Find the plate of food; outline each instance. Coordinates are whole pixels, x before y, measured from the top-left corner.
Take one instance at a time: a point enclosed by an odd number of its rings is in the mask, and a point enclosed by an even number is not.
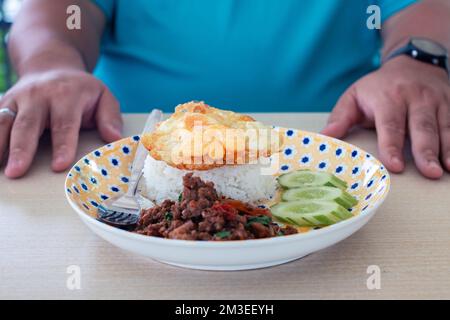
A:
[[[177,106],[174,113],[167,119],[158,123],[154,130],[109,144],[91,152],[78,161],[69,172],[65,183],[66,197],[83,222],[95,233],[115,246],[171,265],[204,270],[241,270],[268,267],[295,260],[339,242],[353,234],[371,219],[388,194],[390,186],[389,173],[378,160],[364,150],[340,140],[294,128],[284,128],[263,124],[248,116],[211,107],[204,103],[194,101]],[[139,145],[146,148],[145,160],[136,192],[142,207],[135,222],[122,228],[107,223],[98,215],[104,204],[128,190],[134,157]]]

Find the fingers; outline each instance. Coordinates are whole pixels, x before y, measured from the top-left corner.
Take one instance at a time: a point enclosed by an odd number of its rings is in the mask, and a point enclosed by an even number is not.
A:
[[[380,98],[378,111],[374,115],[378,141],[378,147],[380,159],[390,171],[398,173],[404,170],[404,164],[403,149],[405,140],[406,128],[406,105],[397,103],[385,97],[384,98]]]
[[[420,172],[425,176],[432,179],[440,178],[443,174],[443,171],[439,161],[439,154],[440,142],[437,115],[437,107],[426,105],[416,102],[411,104],[409,109],[410,113],[408,121],[409,125],[412,150],[416,165]]]
[[[10,136],[10,132],[14,121],[14,117],[8,114],[0,114],[0,165],[2,164],[8,144]],[[7,108],[16,113],[17,108],[14,102],[9,100],[2,100],[0,104],[0,109]]]
[[[441,159],[442,163],[446,170],[450,171],[450,99],[440,106],[438,113],[438,121],[440,132],[441,155]]]
[[[67,169],[75,159],[78,142],[79,132],[81,124],[82,114],[83,108],[80,106],[69,108],[60,105],[58,106],[53,106],[50,118],[50,122],[52,141],[53,154],[51,167],[54,171],[58,172]]]
[[[355,91],[354,87],[351,87],[343,94],[332,111],[332,112],[329,118],[328,123],[321,133],[325,135],[331,136],[337,138],[341,138],[346,135],[349,130],[355,125],[360,122],[362,118],[362,114],[358,107]]]
[[[99,100],[97,109],[96,118],[97,126],[101,137],[107,142],[112,142],[117,140],[122,137],[121,131],[122,131],[123,124],[118,101],[115,98],[107,88],[105,88]]]
[[[19,107],[17,115],[14,121],[10,135],[10,150],[7,165],[5,171],[5,175],[10,178],[18,178],[25,174],[31,164],[37,149],[39,139],[43,131],[48,110],[45,107],[39,106],[37,101],[32,104],[30,100],[22,102],[18,102]]]

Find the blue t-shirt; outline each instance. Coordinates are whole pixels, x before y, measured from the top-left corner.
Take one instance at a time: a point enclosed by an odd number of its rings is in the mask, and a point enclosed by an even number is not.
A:
[[[247,112],[294,111],[329,111],[346,88],[362,76],[377,68],[377,57],[380,47],[380,30],[369,30],[366,25],[368,5],[375,4],[380,6],[382,21],[418,0],[131,0],[92,0],[105,12],[108,22],[103,39],[101,56],[94,74],[104,81],[120,101],[123,112],[146,112],[156,107],[170,112],[177,104],[193,100],[202,100],[214,106]]]

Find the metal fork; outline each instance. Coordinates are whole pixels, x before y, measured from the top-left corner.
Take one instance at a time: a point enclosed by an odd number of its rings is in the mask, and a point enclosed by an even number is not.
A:
[[[123,195],[106,200],[98,206],[98,220],[99,220],[113,226],[126,229],[133,227],[139,220],[141,210],[141,206],[136,197],[136,193],[139,181],[142,175],[142,172],[146,156],[148,153],[144,146],[139,142],[132,165],[130,179],[127,192]],[[162,117],[162,113],[159,109],[154,109],[149,116],[143,130],[143,134],[153,131],[157,123],[161,121]]]

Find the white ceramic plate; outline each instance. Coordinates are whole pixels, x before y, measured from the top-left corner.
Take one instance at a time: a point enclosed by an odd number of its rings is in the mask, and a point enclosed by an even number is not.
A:
[[[285,143],[281,152],[279,174],[298,169],[325,170],[337,175],[349,183],[349,192],[358,198],[359,202],[352,212],[354,216],[347,220],[328,227],[299,234],[265,239],[214,242],[165,239],[141,235],[115,228],[96,220],[96,208],[103,200],[126,190],[129,176],[129,171],[135,148],[139,141],[139,136],[127,138],[100,148],[80,159],[68,174],[65,185],[67,199],[72,207],[91,230],[107,241],[120,248],[169,264],[188,268],[210,270],[240,270],[261,268],[280,264],[297,259],[330,246],[350,236],[370,220],[387,195],[390,187],[390,176],[379,161],[369,154],[358,148],[342,141],[317,134],[293,129],[279,128],[286,136]]]

